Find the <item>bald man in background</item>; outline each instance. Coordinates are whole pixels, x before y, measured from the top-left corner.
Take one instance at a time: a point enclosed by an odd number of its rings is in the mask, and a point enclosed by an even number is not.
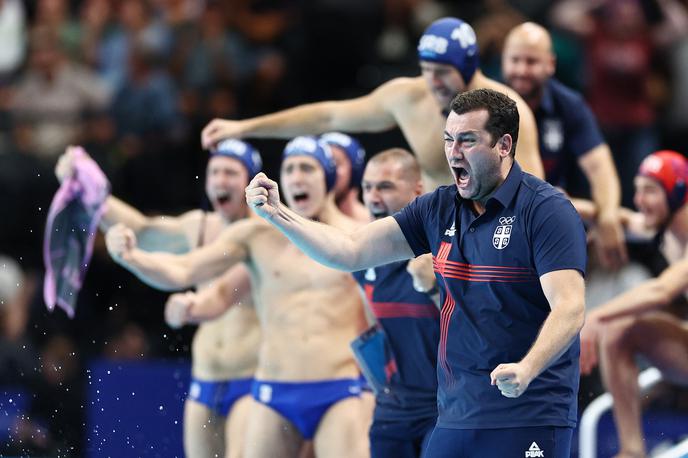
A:
[[[514,27],[507,36],[502,56],[502,72],[506,83],[524,99],[535,115],[538,131],[540,152],[545,172],[545,180],[567,191],[565,176],[569,169],[577,164],[589,182],[593,200],[599,209],[595,219],[594,242],[600,262],[604,267],[615,269],[620,267],[627,261],[627,256],[619,212],[621,197],[621,188],[610,150],[603,138],[593,114],[581,95],[566,87],[554,78],[556,58],[552,51],[551,37],[545,28],[532,22],[527,22]]]

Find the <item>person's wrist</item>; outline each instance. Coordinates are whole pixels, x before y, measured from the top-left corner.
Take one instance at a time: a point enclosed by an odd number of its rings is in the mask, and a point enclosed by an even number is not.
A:
[[[519,364],[522,366],[525,372],[525,377],[527,377],[526,383],[527,381],[528,386],[532,380],[538,375],[538,371],[530,359],[524,358]]]
[[[127,264],[127,265],[136,263],[137,259],[138,250],[135,246],[134,248],[128,249],[121,252],[119,256],[120,263]]]
[[[605,224],[616,223],[620,221],[620,212],[616,209],[606,209],[606,210],[598,212],[597,216],[597,220],[598,224]]]
[[[440,293],[440,291],[437,282],[435,282],[431,288],[425,291],[425,295],[426,294],[430,296],[434,296]]]
[[[259,130],[259,121],[254,119],[244,119],[246,120],[236,121],[234,128],[236,129],[233,138],[241,139],[253,133],[257,130]]]

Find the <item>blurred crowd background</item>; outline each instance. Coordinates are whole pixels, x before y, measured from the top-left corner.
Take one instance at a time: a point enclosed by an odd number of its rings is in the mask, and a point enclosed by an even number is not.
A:
[[[73,321],[61,311],[48,313],[42,300],[42,241],[47,210],[58,185],[52,168],[68,144],[82,144],[109,176],[114,194],[148,214],[174,214],[204,205],[203,186],[207,152],[200,148],[200,130],[214,117],[241,119],[312,101],[348,98],[365,94],[392,77],[419,75],[415,45],[424,28],[438,16],[457,16],[475,26],[484,73],[499,79],[501,47],[506,33],[515,25],[530,19],[546,26],[553,34],[558,79],[586,96],[613,152],[622,178],[625,206],[632,206],[632,171],[623,171],[624,155],[649,153],[660,147],[688,152],[688,35],[674,32],[682,27],[670,22],[682,15],[667,15],[664,7],[686,9],[686,0],[448,0],[0,0],[0,386],[21,385],[32,393],[22,424],[12,426],[13,438],[0,444],[0,454],[79,456],[84,453],[84,388],[87,363],[99,357],[113,360],[188,359],[192,327],[174,332],[164,325],[162,312],[166,295],[144,285],[109,259],[100,234]],[[407,146],[399,131],[358,136],[370,154],[390,146]],[[283,141],[248,140],[262,152],[267,172],[276,178]],[[588,21],[571,21],[571,8],[593,3]],[[581,393],[583,405],[596,392]]]

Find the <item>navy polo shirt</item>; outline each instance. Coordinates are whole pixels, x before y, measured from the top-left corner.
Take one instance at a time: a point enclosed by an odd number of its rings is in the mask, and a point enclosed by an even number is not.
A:
[[[565,178],[569,167],[577,167],[578,159],[593,148],[605,142],[592,112],[580,94],[568,88],[555,79],[550,79],[544,87],[542,101],[535,113],[539,136],[539,144],[546,180],[554,186],[566,187]]]
[[[388,390],[378,395],[376,401],[375,418],[399,420],[404,418],[411,419],[435,418],[437,414],[437,384],[436,365],[439,336],[439,310],[427,294],[418,292],[413,287],[412,276],[406,271],[408,260],[389,264],[352,273],[365,292],[370,308],[386,335],[396,366],[392,370]]]
[[[516,399],[503,397],[497,387],[490,385],[490,372],[501,363],[519,362],[530,349],[550,311],[550,306],[541,288],[539,277],[554,270],[575,269],[584,274],[586,259],[585,234],[581,220],[569,200],[549,184],[521,170],[515,162],[506,179],[487,202],[485,213],[477,217],[469,203],[460,198],[455,186],[444,186],[418,198],[394,216],[415,255],[432,252],[442,303],[438,360],[438,427],[469,429],[539,426],[575,426],[579,375],[579,339],[575,341],[560,358],[533,380],[525,393]]]

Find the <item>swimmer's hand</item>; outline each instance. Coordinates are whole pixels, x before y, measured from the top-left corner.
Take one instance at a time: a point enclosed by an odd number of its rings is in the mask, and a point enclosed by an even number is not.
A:
[[[201,144],[204,149],[212,149],[222,140],[229,138],[242,138],[243,129],[240,127],[244,124],[240,121],[225,120],[218,118],[216,118],[206,125],[202,131],[201,136]]]
[[[55,174],[60,184],[73,176],[75,172],[74,159],[74,151],[72,146],[68,146],[65,153],[60,156],[55,167]]]
[[[64,152],[59,158],[55,167],[55,175],[61,185],[66,180],[74,176],[76,172],[75,161],[78,154],[82,154],[88,161],[93,163],[94,167],[99,169],[99,167],[87,153],[79,146],[69,145]]]
[[[107,249],[113,259],[117,262],[126,262],[129,256],[136,246],[137,243],[136,236],[133,230],[122,224],[118,224],[111,227],[107,232],[105,238]]]
[[[254,211],[257,215],[267,219],[270,219],[277,214],[280,203],[278,186],[276,182],[268,178],[265,174],[261,172],[256,175],[245,189],[247,203]]]
[[[496,385],[502,395],[508,398],[516,398],[522,395],[527,389],[530,383],[534,377],[529,372],[528,368],[521,363],[510,363],[508,364],[501,364],[496,367],[490,375],[491,381],[491,385]]]
[[[178,329],[191,322],[190,315],[190,310],[194,303],[196,294],[190,291],[185,293],[177,293],[170,295],[166,303],[164,314],[166,323],[173,329]]]

